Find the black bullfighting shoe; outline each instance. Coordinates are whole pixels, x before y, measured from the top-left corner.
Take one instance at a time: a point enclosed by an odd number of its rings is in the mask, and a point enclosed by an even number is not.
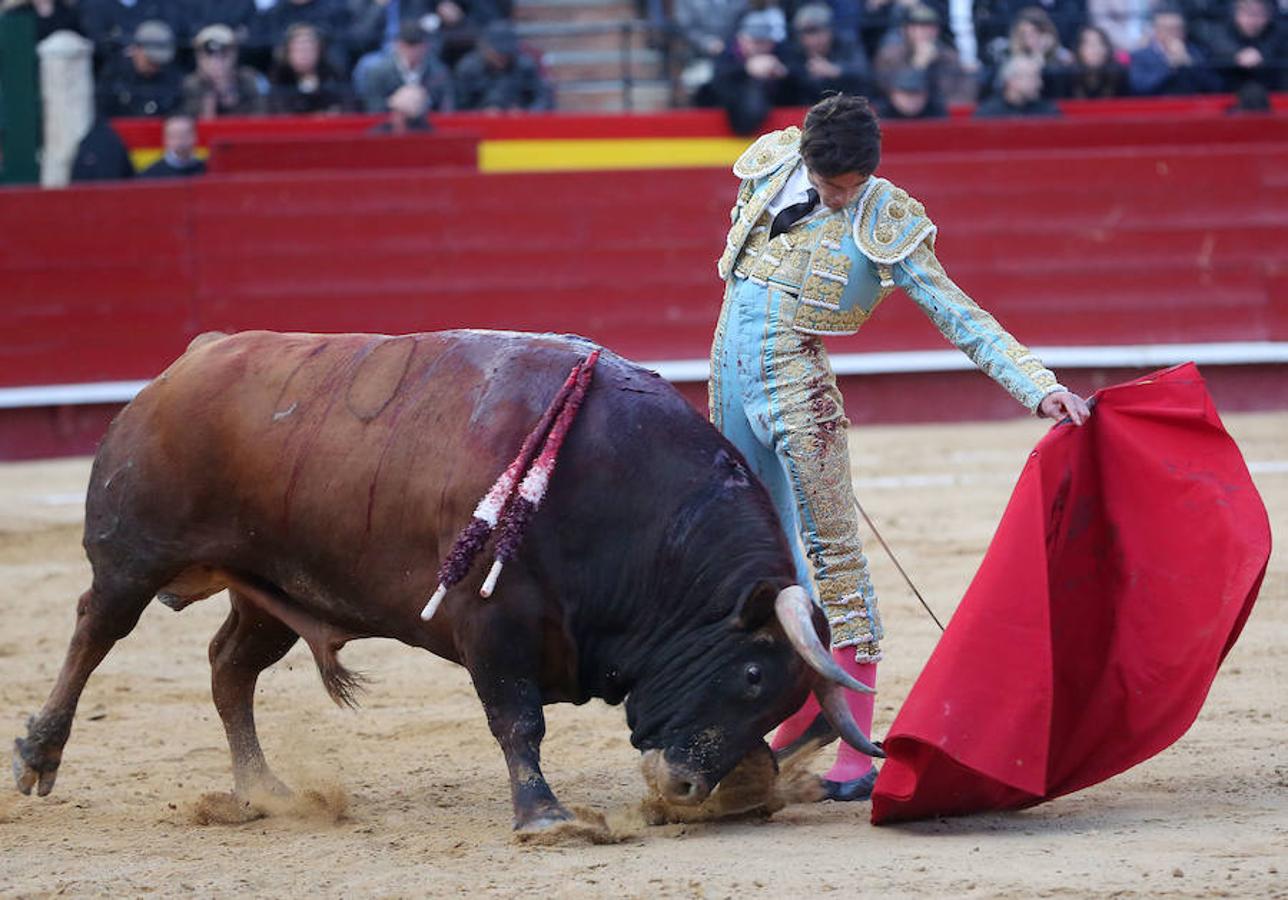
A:
[[[870,799],[878,773],[878,769],[874,766],[863,776],[859,778],[842,782],[833,781],[825,778],[820,779],[824,790],[824,799],[843,802],[854,801],[861,801]]]

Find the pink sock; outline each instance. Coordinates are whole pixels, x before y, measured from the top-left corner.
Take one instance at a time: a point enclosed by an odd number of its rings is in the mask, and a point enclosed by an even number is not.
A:
[[[795,712],[779,725],[770,744],[772,750],[777,751],[782,749],[790,744],[800,737],[822,710],[818,702],[811,692],[802,707]]]
[[[862,777],[872,768],[872,759],[849,746],[840,741],[835,764],[823,777],[834,782],[846,782]],[[847,672],[863,683],[876,688],[877,663],[856,663],[854,647],[833,650],[833,657]],[[846,696],[851,713],[862,731],[870,737],[874,712],[874,695],[847,691]]]

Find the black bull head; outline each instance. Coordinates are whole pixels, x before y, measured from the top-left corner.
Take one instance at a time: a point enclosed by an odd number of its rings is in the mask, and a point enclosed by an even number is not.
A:
[[[717,626],[742,632],[732,640],[726,630],[724,639],[689,657],[669,660],[664,674],[641,682],[626,704],[634,744],[645,753],[658,790],[668,802],[685,805],[702,803],[721,779],[751,753],[769,753],[762,736],[798,708],[811,690],[835,733],[860,752],[875,757],[885,756],[855,722],[845,698],[845,690],[873,693],[872,689],[847,674],[831,656],[819,635],[828,633],[822,614],[802,588],[793,584],[779,591],[755,590],[730,621]],[[666,717],[666,724],[656,727],[649,719]]]

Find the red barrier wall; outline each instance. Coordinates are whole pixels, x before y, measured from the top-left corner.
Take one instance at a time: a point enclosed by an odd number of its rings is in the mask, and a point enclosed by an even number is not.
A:
[[[319,170],[349,170],[356,164],[368,170],[389,169],[477,170],[479,137],[473,134],[449,134],[445,133],[393,135],[364,133],[355,135],[341,134],[313,135],[240,136],[224,137],[213,141],[208,170],[213,174],[238,174],[252,172],[295,172]]]

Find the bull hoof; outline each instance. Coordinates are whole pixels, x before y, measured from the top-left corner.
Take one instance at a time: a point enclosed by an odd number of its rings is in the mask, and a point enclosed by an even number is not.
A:
[[[12,767],[17,788],[23,795],[30,795],[32,788],[36,787],[37,795],[43,797],[48,795],[53,789],[57,773],[57,764],[44,770],[40,769],[26,739],[15,739],[12,760]]]
[[[516,827],[515,838],[519,843],[539,845],[553,845],[569,843],[586,843],[599,844],[618,843],[621,839],[612,832],[604,816],[595,811],[578,808],[574,813],[560,807],[557,813],[548,811]]]

